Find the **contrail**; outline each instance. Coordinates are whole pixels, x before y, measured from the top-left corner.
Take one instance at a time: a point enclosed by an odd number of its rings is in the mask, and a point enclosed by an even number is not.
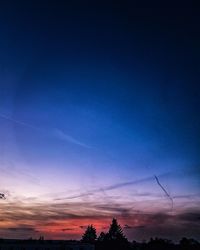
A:
[[[67,196],[68,197],[58,198],[54,200],[63,200],[74,199],[83,197],[95,194],[96,193],[101,193],[103,191],[108,191],[113,190],[124,187],[137,184],[148,181],[152,180],[154,178],[151,176],[149,177],[147,177],[142,179],[126,182],[119,183],[112,185],[111,185],[101,188],[94,189],[88,192],[83,193],[75,195]]]
[[[36,128],[36,130],[40,129],[36,127],[24,122],[17,120],[3,114],[0,114],[0,118],[1,117],[5,119],[13,122],[20,125],[31,128],[35,130]]]
[[[58,139],[66,141],[74,144],[85,148],[91,148],[91,147],[78,140],[71,136],[65,133],[59,129],[54,129],[47,131],[40,128],[32,125],[28,123],[23,122],[12,118],[3,114],[0,114],[0,117],[4,119],[8,120],[17,124],[23,126],[48,134]]]
[[[173,200],[173,199],[162,185],[159,180],[157,176],[155,174],[154,176],[155,178],[157,183],[161,188],[169,199],[170,199],[171,203],[171,210],[173,210],[173,205],[174,207]]]

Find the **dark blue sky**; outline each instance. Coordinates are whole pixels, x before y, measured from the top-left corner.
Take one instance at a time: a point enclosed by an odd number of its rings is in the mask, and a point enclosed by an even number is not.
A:
[[[200,123],[199,46],[199,8],[193,6],[140,6],[130,1],[112,3],[90,3],[75,1],[6,1],[0,5],[0,130],[1,168],[3,172],[2,189],[8,190],[13,201],[13,196],[38,197],[51,192],[52,183],[56,183],[55,194],[65,198],[69,191],[77,194],[82,190],[87,191],[137,179],[141,180],[156,175],[160,177],[171,196],[198,195],[193,206],[188,200],[178,201],[174,212],[179,213],[182,202],[189,211],[195,210],[199,202]],[[150,182],[118,192],[112,191],[110,195],[121,204],[129,203],[136,194],[151,191],[151,199],[161,199],[161,203],[152,212],[157,212],[168,206],[162,203],[162,191],[152,178]],[[144,197],[138,204],[138,210],[145,211],[149,200]],[[39,187],[26,180],[35,177],[40,183]],[[90,198],[93,203],[97,199],[95,195]],[[20,181],[16,182],[15,173]],[[170,234],[167,227],[166,235]],[[109,203],[104,196],[104,202]]]

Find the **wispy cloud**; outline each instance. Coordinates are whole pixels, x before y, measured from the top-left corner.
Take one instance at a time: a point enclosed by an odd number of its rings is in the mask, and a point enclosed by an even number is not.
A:
[[[59,129],[54,129],[53,132],[54,136],[55,136],[59,139],[63,140],[64,141],[70,142],[74,144],[78,145],[82,147],[88,148],[92,148],[91,147],[82,142],[67,134],[61,130]]]
[[[199,198],[200,200],[200,193],[197,193],[193,194],[189,194],[181,195],[177,195],[173,196],[173,199],[196,199],[194,198],[198,199]]]
[[[135,234],[140,234],[140,229],[145,229],[145,232],[149,232],[145,236],[149,237],[161,233],[167,237],[170,235],[170,227],[179,237],[184,231],[189,234],[188,227],[197,235],[199,230],[199,223],[200,213],[199,209],[195,210],[192,209],[182,210],[173,214],[162,212],[151,212],[146,213],[141,211],[139,213],[127,204],[107,204],[100,201],[96,202],[64,202],[59,204],[49,203],[37,203],[28,204],[21,202],[2,202],[0,208],[0,234],[14,237],[15,235],[24,237],[25,232],[27,237],[36,234],[38,231],[43,232],[54,237],[61,232],[64,232],[60,236],[66,239],[66,231],[72,232],[79,239],[85,226],[92,223],[96,227],[99,232],[104,228],[109,225],[111,218],[114,216],[118,218],[120,224],[125,225],[124,228],[131,237],[135,236]],[[159,230],[155,229],[159,226]]]
[[[14,162],[11,160],[5,159],[7,160],[3,160],[5,161],[0,160],[0,172],[1,170],[0,180],[5,177],[8,178],[17,179],[22,178],[27,182],[39,185],[40,183],[39,179],[31,173],[30,172],[28,169],[20,167],[15,166]]]
[[[73,228],[63,228],[62,230],[63,232],[67,231],[71,231],[75,229]]]

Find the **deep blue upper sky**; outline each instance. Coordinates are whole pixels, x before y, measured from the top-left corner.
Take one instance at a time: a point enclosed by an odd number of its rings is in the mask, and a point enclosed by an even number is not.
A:
[[[165,6],[143,7],[128,1],[113,4],[105,3],[70,1],[51,1],[6,1],[0,5],[0,132],[1,167],[5,170],[12,163],[16,169],[26,169],[26,175],[20,176],[34,175],[45,183],[41,190],[31,187],[23,193],[27,184],[24,179],[18,187],[17,194],[36,195],[47,192],[52,176],[60,178],[60,189],[73,189],[92,186],[94,181],[98,180],[96,184],[100,186],[149,176],[170,173],[173,178],[163,180],[172,194],[199,193],[200,129],[199,40],[199,10],[193,6],[182,6],[178,8]],[[12,192],[12,180],[5,181]],[[151,190],[161,192],[156,185]],[[145,186],[139,187],[139,191],[146,191]],[[65,187],[65,177],[69,182]],[[76,182],[70,182],[71,178],[75,178]]]

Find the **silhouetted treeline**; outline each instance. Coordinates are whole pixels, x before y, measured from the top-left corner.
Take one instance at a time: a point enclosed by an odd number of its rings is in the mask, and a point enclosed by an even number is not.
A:
[[[95,244],[95,249],[98,250],[113,250],[111,249],[120,250],[200,250],[200,243],[197,241],[193,239],[182,238],[179,243],[176,243],[176,244],[171,241],[166,239],[156,238],[152,238],[147,242],[139,243],[135,241],[131,242],[129,242],[124,234],[122,229],[120,225],[118,223],[116,219],[113,219],[109,229],[107,233],[101,232],[97,238],[96,228],[92,225],[88,226],[85,232],[82,237],[82,242],[90,243]]]
[[[152,237],[149,241],[149,242],[142,243],[132,242],[132,248],[130,249],[141,250],[200,250],[200,243],[197,241],[193,239],[182,238],[179,243],[176,243],[176,244],[171,241],[166,239],[156,238],[152,239]]]

